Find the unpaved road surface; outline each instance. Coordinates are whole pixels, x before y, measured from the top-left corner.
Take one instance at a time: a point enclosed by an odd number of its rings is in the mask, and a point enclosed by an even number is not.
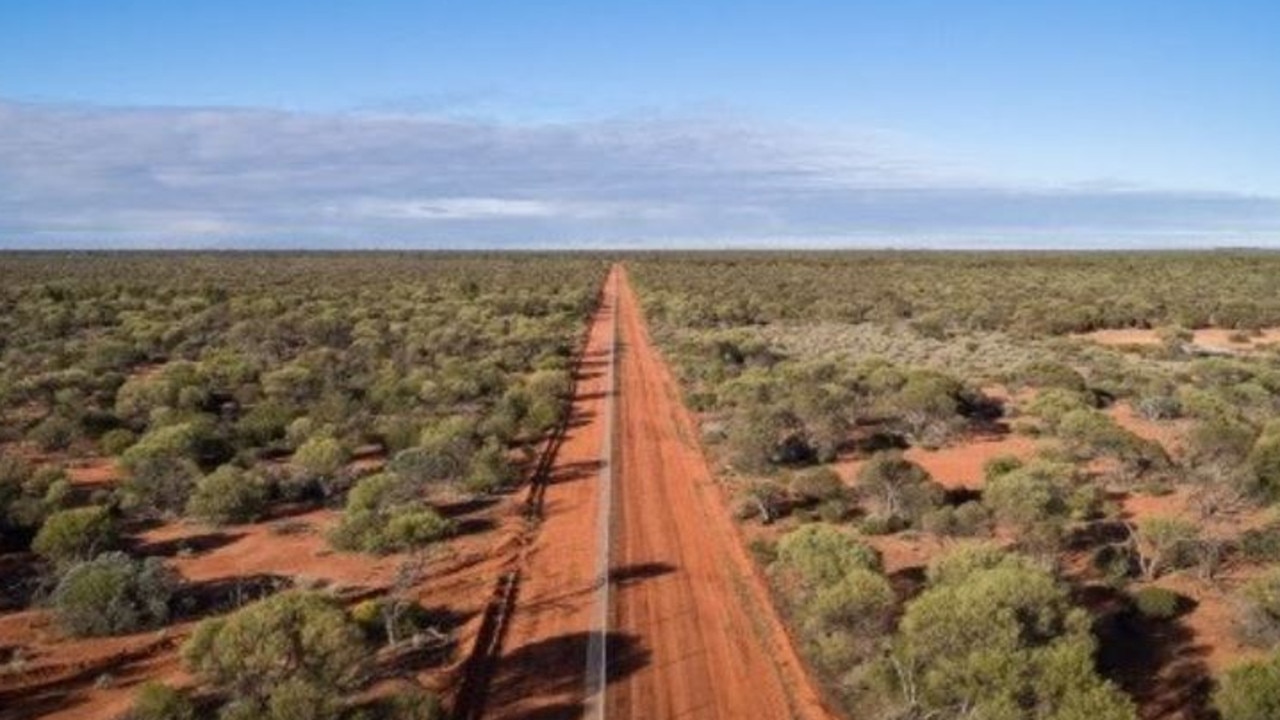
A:
[[[796,654],[754,568],[698,444],[695,422],[683,407],[674,379],[652,342],[624,269],[617,265],[609,276],[601,309],[592,320],[569,430],[557,453],[545,492],[542,519],[521,563],[519,588],[486,702],[486,717],[507,720],[598,719],[619,720],[715,719],[820,720],[831,718]],[[602,631],[599,602],[610,599],[604,616],[605,686],[603,699],[591,693],[592,646]],[[615,319],[618,333],[615,406],[610,409],[609,360]],[[609,594],[602,593],[599,567],[608,552]],[[600,522],[607,503],[612,507],[611,523]],[[612,425],[612,459],[605,437]]]
[[[611,653],[607,708],[608,720],[749,718],[775,720],[830,717],[793,650],[727,511],[726,503],[699,446],[696,424],[683,406],[674,378],[650,339],[638,302],[622,270],[618,293],[620,348],[616,467],[614,548],[612,557],[613,635],[621,639],[634,638],[634,647],[623,646]]]

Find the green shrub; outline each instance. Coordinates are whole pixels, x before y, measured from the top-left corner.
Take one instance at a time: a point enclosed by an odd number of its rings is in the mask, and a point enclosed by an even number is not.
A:
[[[955,520],[955,534],[960,536],[973,537],[990,535],[991,529],[991,519],[990,514],[986,507],[980,502],[971,500],[963,503],[955,508],[954,516]]]
[[[1280,568],[1272,568],[1247,584],[1241,592],[1242,608],[1238,616],[1238,631],[1244,641],[1255,646],[1270,647],[1280,644]]]
[[[337,474],[344,466],[348,458],[348,454],[345,448],[333,437],[319,436],[307,440],[298,448],[293,457],[293,462],[300,466],[313,476],[322,477],[331,477]]]
[[[933,560],[926,571],[930,586],[938,586],[950,584],[962,584],[973,574],[986,570],[1003,567],[1028,568],[1033,566],[1026,557],[990,542],[980,542],[961,546]]]
[[[140,463],[161,458],[194,460],[202,435],[208,430],[193,422],[182,422],[153,429],[144,435],[121,456],[121,465],[127,469],[134,470]]]
[[[488,494],[509,486],[516,480],[516,471],[507,458],[505,449],[494,441],[486,444],[472,456],[462,487],[468,492],[479,494]]]
[[[175,575],[158,558],[149,558],[144,561],[135,560],[121,552],[110,552],[68,567],[52,594],[51,604],[59,624],[65,631],[78,636],[125,634],[164,624],[169,616],[169,604],[177,583]]]
[[[983,467],[984,473],[984,481],[989,482],[995,478],[1023,467],[1024,463],[1020,458],[1012,455],[1000,455],[985,462]]]
[[[847,495],[848,491],[840,477],[833,469],[822,467],[798,473],[792,477],[789,486],[791,493],[802,502],[811,504],[840,499]]]
[[[210,524],[219,525],[250,522],[261,516],[267,505],[268,488],[261,478],[252,473],[246,473],[232,465],[225,465],[198,481],[186,507],[186,514]]]
[[[836,627],[854,631],[861,636],[876,636],[886,632],[889,618],[897,600],[887,579],[877,571],[861,568],[851,568],[840,578],[819,588],[808,607],[809,621],[828,631]]]
[[[17,539],[29,540],[45,521],[49,514],[64,505],[71,491],[71,487],[62,468],[54,465],[46,465],[36,469],[21,459],[7,455],[0,455],[0,534],[11,534],[10,541]]]
[[[59,511],[49,516],[32,542],[32,550],[47,560],[60,564],[67,564],[87,560],[100,552],[112,549],[119,543],[118,525],[107,508],[98,505]]]
[[[1046,523],[1062,522],[1071,511],[1068,501],[1075,472],[1071,465],[1039,460],[991,478],[984,488],[983,503],[988,506],[999,520],[1014,526],[1024,533]]]
[[[1132,596],[1134,605],[1138,612],[1143,616],[1150,619],[1165,620],[1172,618],[1178,614],[1181,606],[1181,596],[1174,592],[1165,588],[1149,586],[1138,589]]]
[[[330,536],[331,542],[340,549],[377,553],[421,547],[447,537],[455,528],[455,523],[441,516],[422,502],[412,482],[394,473],[379,473],[361,479],[349,493],[343,517]]]
[[[70,446],[77,435],[77,427],[75,422],[60,415],[53,414],[48,416],[30,430],[27,437],[43,451],[48,452],[63,450]]]
[[[749,544],[749,549],[756,562],[763,566],[767,566],[773,563],[777,558],[777,543],[764,538],[755,538]]]
[[[1264,660],[1245,663],[1232,668],[1221,678],[1213,696],[1213,704],[1221,714],[1223,720],[1272,720],[1280,716],[1280,653],[1274,653]]]
[[[1181,403],[1175,395],[1169,394],[1156,394],[1141,396],[1133,405],[1134,409],[1139,416],[1152,421],[1164,421],[1176,419],[1182,416],[1183,412]]]
[[[831,584],[843,577],[852,569],[859,568],[880,571],[881,559],[877,551],[836,527],[824,524],[816,523],[803,526],[784,535],[778,541],[776,566],[786,571],[795,572],[802,581],[812,586],[823,586]]]
[[[1245,558],[1252,562],[1275,562],[1280,561],[1280,523],[1272,523],[1260,528],[1247,530],[1242,534],[1240,544],[1241,551]]]
[[[174,515],[179,514],[184,510],[201,475],[199,467],[191,460],[181,457],[157,456],[135,459],[131,464],[131,469],[120,485],[123,507],[132,512],[147,514]]]
[[[903,530],[906,524],[900,517],[880,515],[867,515],[858,525],[858,531],[867,536],[879,536],[892,534]]]
[[[267,720],[338,720],[343,713],[344,699],[342,694],[315,682],[298,678],[285,680],[273,688],[265,705],[265,716]]]
[[[388,634],[388,623],[392,617],[395,623],[394,632],[396,638],[406,638],[431,627],[431,616],[419,603],[385,598],[376,598],[360,602],[351,609],[352,620],[358,624],[369,641],[381,644],[387,643],[391,638]]]
[[[950,506],[943,506],[926,512],[921,519],[921,528],[927,532],[942,536],[952,536],[958,534],[954,508]]]
[[[196,720],[196,710],[190,699],[182,692],[160,682],[148,681],[136,693],[133,707],[123,720]]]
[[[202,621],[182,649],[182,655],[189,668],[202,679],[252,707],[264,708],[279,689],[288,683],[301,682],[326,691],[339,698],[357,687],[370,656],[360,629],[334,599],[305,591],[287,591],[244,607],[229,615]],[[282,697],[294,697],[296,688],[291,687]]]
[[[1078,392],[1084,392],[1087,388],[1084,378],[1076,370],[1062,363],[1050,361],[1036,361],[1025,365],[1015,371],[1014,376],[1018,382],[1038,388],[1055,388]]]
[[[953,717],[954,708],[964,708],[975,717],[1025,717],[1027,707],[1044,717],[1087,717],[1099,720],[1134,720],[1134,708],[1126,696],[1095,673],[1093,655],[1095,646],[1089,614],[1071,606],[1068,592],[1049,574],[1016,555],[986,547],[945,563],[947,568],[931,570],[931,586],[906,605],[892,651],[892,666],[909,670],[918,682],[907,701],[914,703],[923,717]]]
[[[117,428],[104,433],[98,440],[100,452],[106,456],[119,456],[126,452],[137,440],[136,434],[126,428]]]
[[[857,486],[860,491],[870,494],[877,499],[883,514],[887,517],[900,517],[910,524],[917,523],[925,513],[937,507],[943,500],[945,493],[942,487],[932,479],[922,467],[904,457],[897,450],[874,454],[860,470],[857,477]]]

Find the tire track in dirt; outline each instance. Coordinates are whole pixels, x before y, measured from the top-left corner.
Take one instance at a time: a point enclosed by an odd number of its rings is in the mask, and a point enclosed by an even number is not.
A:
[[[728,514],[726,502],[697,443],[696,425],[684,408],[673,377],[651,341],[624,269],[618,272],[617,296],[620,330],[616,511],[612,573],[615,637],[638,639],[628,647],[609,648],[611,668],[607,707],[608,720],[695,718],[823,719],[832,717],[799,659]]]

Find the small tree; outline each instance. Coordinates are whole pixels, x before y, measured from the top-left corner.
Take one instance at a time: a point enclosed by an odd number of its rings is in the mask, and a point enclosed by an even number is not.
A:
[[[904,458],[900,452],[890,451],[875,454],[858,473],[857,486],[877,497],[886,517],[901,517],[910,522],[917,522],[924,513],[941,503],[944,493],[942,487],[933,481],[927,472],[921,466]]]
[[[1156,579],[1167,568],[1177,563],[1180,553],[1186,552],[1199,536],[1198,528],[1191,522],[1177,518],[1165,517],[1151,517],[1129,526],[1133,548],[1136,554],[1143,579],[1149,581]]]
[[[326,436],[311,437],[299,447],[293,457],[293,461],[314,476],[323,477],[332,477],[338,473],[346,463],[348,455],[344,447],[336,439]]]
[[[348,495],[346,508],[341,521],[331,534],[331,541],[341,549],[378,553],[422,547],[445,537],[453,531],[454,524],[423,503],[413,483],[393,473],[379,473],[360,480]]]
[[[882,574],[869,569],[853,568],[832,584],[819,588],[806,609],[808,632],[827,636],[842,635],[844,642],[840,644],[849,648],[857,659],[862,660],[869,656],[870,642],[883,636],[889,630],[889,622],[897,600],[888,581]]]
[[[753,408],[737,414],[730,421],[727,441],[731,465],[739,471],[751,475],[762,475],[773,471],[775,455],[783,429],[783,425],[777,413],[764,408]]]
[[[199,481],[187,504],[186,510],[188,515],[215,525],[249,522],[259,517],[265,508],[268,490],[265,484],[255,475],[248,474],[231,465],[224,465]]]
[[[1028,708],[1035,708],[1035,717],[1134,720],[1134,708],[1121,692],[1096,674],[1089,614],[1070,606],[1068,592],[1049,574],[1011,556],[996,562],[990,553],[982,553],[935,577],[929,588],[906,606],[889,662],[904,704],[913,717],[1025,717]]]
[[[474,454],[470,461],[466,476],[462,484],[463,488],[469,492],[479,494],[491,493],[509,485],[516,479],[515,470],[507,458],[505,449],[495,442],[489,442]]]
[[[770,524],[785,513],[784,503],[785,499],[783,489],[776,483],[769,480],[754,480],[746,483],[742,491],[742,511],[738,515],[739,519],[747,519],[751,517],[758,516],[765,525]]]
[[[115,547],[119,540],[117,523],[107,508],[98,505],[59,511],[49,516],[32,542],[32,549],[47,560],[63,565],[89,559],[98,553]]]
[[[848,489],[837,473],[829,468],[821,467],[798,473],[791,478],[789,489],[799,502],[806,504],[814,504],[827,501],[844,499],[848,494]]]
[[[916,371],[909,375],[906,382],[891,401],[891,410],[900,416],[909,436],[917,442],[933,444],[946,432],[948,423],[956,418],[960,406],[959,399],[963,386],[953,378],[938,373],[926,371]]]
[[[822,523],[811,523],[803,526],[783,536],[777,546],[776,570],[795,573],[800,581],[810,587],[822,587],[834,584],[854,569],[880,570],[882,566],[878,552],[835,526]]]
[[[137,460],[131,464],[129,474],[122,483],[120,489],[123,507],[131,512],[169,516],[181,513],[185,507],[200,475],[199,467],[191,460],[179,457],[159,456]]]
[[[397,566],[396,572],[386,598],[380,606],[380,613],[382,617],[385,635],[389,644],[395,646],[400,640],[400,630],[407,612],[417,604],[413,596],[413,589],[422,583],[426,578],[430,556],[428,552],[421,550],[412,553]]]
[[[1056,546],[1062,525],[1071,512],[1070,496],[1074,470],[1071,465],[1040,460],[990,478],[983,492],[983,503],[990,507],[998,520],[1014,527],[1025,541],[1038,546]]]
[[[242,608],[231,615],[202,621],[182,650],[183,658],[191,669],[203,679],[253,707],[265,709],[281,688],[290,688],[281,697],[294,697],[298,682],[337,699],[356,688],[362,677],[369,656],[360,630],[335,600],[316,593],[300,591],[287,591]]]
[[[51,603],[59,623],[69,633],[80,636],[123,634],[161,625],[168,619],[170,601],[177,583],[176,576],[158,559],[135,560],[121,552],[112,552],[68,567],[53,593]]]

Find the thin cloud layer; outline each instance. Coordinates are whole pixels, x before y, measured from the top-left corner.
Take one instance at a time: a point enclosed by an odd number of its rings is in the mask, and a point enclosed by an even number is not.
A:
[[[1166,192],[1108,187],[1027,188],[967,180],[953,168],[912,156],[891,139],[873,134],[839,136],[734,122],[659,118],[568,124],[517,125],[405,115],[309,114],[237,109],[133,109],[0,103],[0,243],[9,247],[124,246],[171,247],[541,247],[855,244],[1065,246],[1232,244],[1265,244],[1280,239],[1280,199],[1219,193]]]

